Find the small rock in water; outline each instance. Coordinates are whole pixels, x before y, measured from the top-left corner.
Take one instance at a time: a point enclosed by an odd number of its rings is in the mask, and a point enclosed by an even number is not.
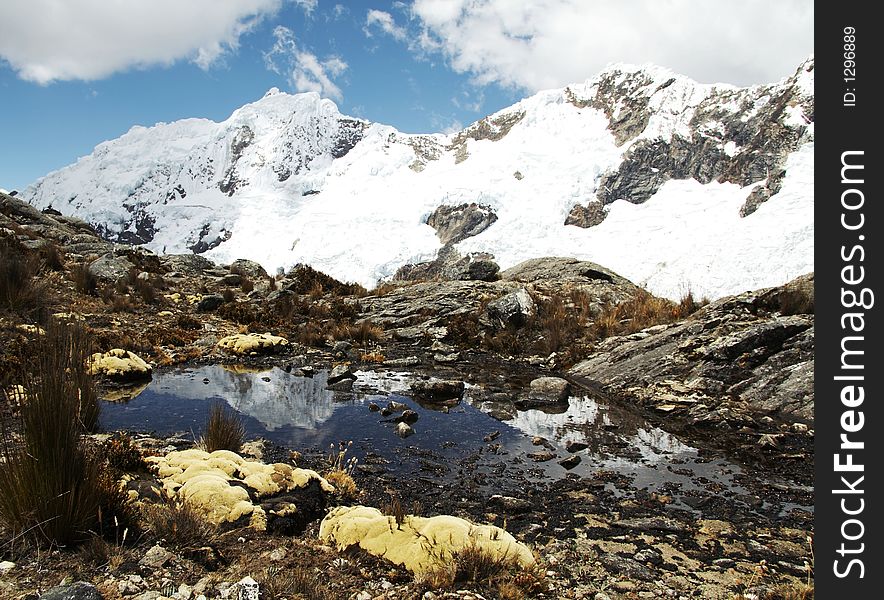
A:
[[[412,410],[406,409],[398,418],[397,420],[404,423],[412,424],[417,421],[419,417],[418,413]]]
[[[524,499],[500,495],[493,495],[489,500],[489,504],[499,507],[511,513],[521,513],[530,511],[533,507],[530,501]]]
[[[392,412],[398,412],[403,411],[407,409],[407,405],[406,404],[394,401],[388,401],[387,408]]]
[[[379,405],[374,402],[370,402],[368,406],[369,410],[372,412],[379,412],[381,409]]]
[[[484,436],[483,441],[485,442],[489,442],[493,441],[498,438],[501,434],[502,433],[498,430]]]
[[[300,368],[300,370],[303,376],[308,377],[313,377],[315,370],[312,366],[305,366]]]
[[[570,453],[575,453],[588,448],[588,444],[583,442],[573,441],[569,441],[565,443],[565,449]]]
[[[558,461],[559,464],[566,469],[570,470],[577,466],[582,460],[580,456],[576,454],[573,454],[569,456]]]
[[[544,462],[552,460],[557,457],[554,453],[550,452],[539,452],[535,453],[530,453],[527,455],[532,461],[537,462]]]
[[[415,433],[413,428],[408,424],[404,422],[400,422],[396,428],[396,432],[400,437],[405,438]]]
[[[345,364],[339,364],[334,367],[330,373],[327,380],[330,385],[347,379],[354,380],[357,378],[350,368],[350,366]]]
[[[554,445],[550,441],[545,438],[541,436],[533,436],[532,439],[532,444],[536,446],[541,446],[549,450],[554,450]]]

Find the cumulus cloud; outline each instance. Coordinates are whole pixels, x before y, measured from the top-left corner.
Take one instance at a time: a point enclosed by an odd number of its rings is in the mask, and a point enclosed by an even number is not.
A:
[[[313,53],[298,45],[292,30],[283,26],[277,26],[273,33],[275,42],[271,50],[263,55],[267,68],[286,78],[294,90],[301,92],[316,92],[323,96],[341,101],[343,97],[342,91],[333,80],[343,74],[349,66],[338,56],[333,55],[321,60]]]
[[[205,69],[216,63],[227,53],[237,49],[240,37],[253,29],[263,19],[276,14],[285,2],[292,1],[310,14],[318,0],[129,0],[125,2],[101,0],[29,0],[25,2],[0,2],[0,56],[24,79],[44,85],[59,80],[97,80],[126,69],[168,65],[185,58]]]
[[[406,30],[404,27],[397,25],[393,17],[390,13],[373,9],[368,11],[365,24],[364,31],[371,38],[373,28],[378,28],[382,32],[392,37],[398,41],[404,41],[407,36]]]
[[[412,23],[418,30],[411,38],[423,53],[442,54],[453,70],[470,74],[477,85],[493,83],[535,91],[587,79],[611,62],[656,63],[704,82],[722,82],[743,85],[776,81],[792,72],[813,50],[813,2],[809,0],[716,0],[637,0],[626,2],[619,0],[538,0],[530,3],[513,0],[415,0],[411,6]]]

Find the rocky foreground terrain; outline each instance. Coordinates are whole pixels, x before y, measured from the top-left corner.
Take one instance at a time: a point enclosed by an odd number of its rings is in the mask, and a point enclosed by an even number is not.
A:
[[[445,486],[422,477],[403,479],[392,466],[364,459],[357,467],[347,462],[347,448],[289,448],[253,439],[236,454],[205,455],[192,436],[162,437],[148,432],[103,432],[89,436],[89,444],[131,457],[120,470],[122,486],[137,509],[129,527],[106,523],[84,543],[36,545],[27,533],[3,528],[0,540],[0,598],[235,598],[255,580],[265,598],[764,598],[812,598],[813,412],[813,273],[784,285],[707,302],[687,296],[679,303],[657,298],[601,265],[564,258],[535,259],[501,272],[489,256],[442,253],[436,263],[403,268],[396,279],[371,291],[337,281],[305,266],[275,277],[250,260],[219,266],[197,255],[157,255],[137,247],[107,242],[82,220],[39,210],[4,194],[0,198],[0,237],[5,281],[26,281],[0,297],[0,383],[6,440],[15,440],[21,370],[53,320],[80,323],[95,353],[120,349],[112,368],[95,368],[102,396],[124,400],[138,393],[131,386],[174,366],[221,364],[272,367],[308,374],[328,371],[328,385],[345,396],[359,389],[361,373],[410,372],[408,396],[445,412],[467,402],[505,421],[533,409],[562,413],[573,395],[599,398],[698,449],[700,463],[739,465],[733,489],[694,474],[689,491],[639,485],[625,472],[607,468],[582,477],[570,471],[582,448],[535,437],[536,451],[504,458],[527,466],[561,464],[561,475],[547,478],[513,476],[513,470],[474,467],[501,452],[490,430],[475,455],[456,465],[409,445],[427,472],[445,471]],[[487,544],[507,544],[507,562],[447,551],[434,541],[427,552],[447,556],[445,574],[391,555],[403,530],[424,532],[429,518],[444,515],[442,527],[479,533],[470,523],[493,525]],[[193,534],[182,533],[184,520],[155,515],[190,488],[193,472],[222,470],[222,485],[204,506],[227,507],[188,521]],[[385,553],[347,529],[349,506],[376,507],[355,511],[391,535]],[[411,418],[397,406],[376,407],[407,437]]]

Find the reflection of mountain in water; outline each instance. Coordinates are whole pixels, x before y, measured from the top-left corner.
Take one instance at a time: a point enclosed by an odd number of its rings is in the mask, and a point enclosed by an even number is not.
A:
[[[174,395],[183,399],[221,398],[238,412],[256,418],[269,432],[288,426],[309,429],[315,429],[330,418],[335,409],[333,392],[326,389],[328,373],[320,372],[312,378],[296,376],[276,368],[260,373],[243,373],[213,365],[185,371],[166,373],[160,378],[155,391]]]
[[[503,421],[531,436],[540,436],[562,445],[567,442],[582,442],[588,444],[590,453],[601,453],[606,446],[615,448],[624,446],[647,461],[658,462],[666,455],[690,453],[694,450],[663,430],[653,427],[641,418],[626,411],[621,411],[588,397],[571,397],[567,412],[552,414],[537,410],[518,411],[514,418]]]

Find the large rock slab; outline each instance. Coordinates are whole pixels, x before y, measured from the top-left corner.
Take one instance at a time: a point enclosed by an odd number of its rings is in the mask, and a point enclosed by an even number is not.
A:
[[[699,406],[703,406],[707,412],[723,403],[744,406],[757,413],[774,415],[785,419],[813,422],[814,317],[805,311],[813,311],[813,273],[780,287],[755,291],[721,299],[703,308],[678,324],[655,327],[636,334],[608,339],[598,346],[596,353],[573,367],[569,374],[599,382],[611,390],[623,393],[646,405],[657,405],[666,411],[694,412],[701,418]]]

